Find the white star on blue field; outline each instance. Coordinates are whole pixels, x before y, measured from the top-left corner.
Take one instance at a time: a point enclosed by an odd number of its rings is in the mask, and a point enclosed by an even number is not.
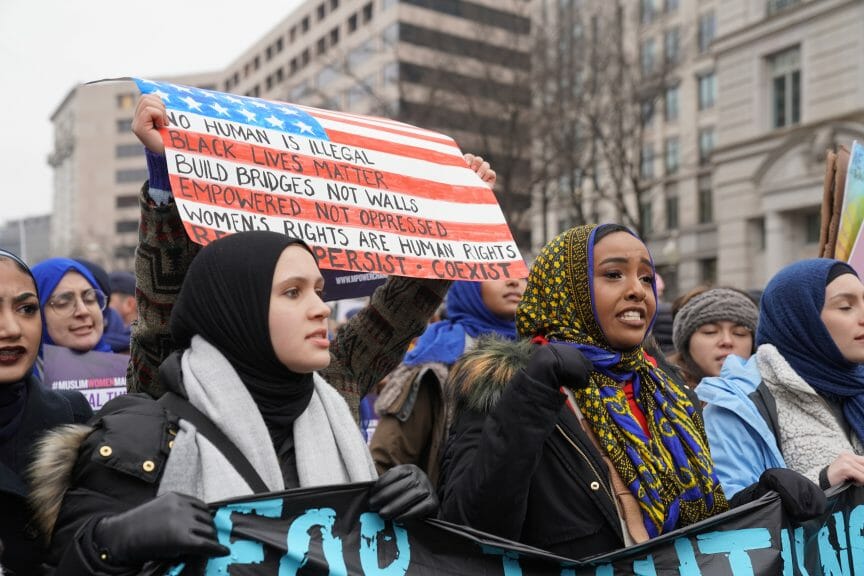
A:
[[[224,93],[215,91],[135,78],[134,79],[142,94],[154,94],[160,97],[169,109],[197,114],[215,119],[228,120],[242,124],[264,128],[311,138],[329,140],[326,132],[316,119],[301,109],[288,104],[278,103],[257,98]]]

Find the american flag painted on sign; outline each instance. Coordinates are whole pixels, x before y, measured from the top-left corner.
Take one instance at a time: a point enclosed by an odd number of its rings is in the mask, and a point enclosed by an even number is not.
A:
[[[312,245],[322,268],[422,277],[485,280],[527,276],[526,268],[493,192],[466,164],[454,140],[442,134],[390,120],[324,110],[136,78],[140,91],[158,95],[167,106],[172,126],[163,133],[173,194],[189,236],[203,245],[223,235],[246,230],[272,230],[300,238]]]

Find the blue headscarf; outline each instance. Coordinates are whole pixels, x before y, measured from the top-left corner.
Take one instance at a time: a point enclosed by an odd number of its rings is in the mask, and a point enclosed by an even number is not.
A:
[[[439,362],[452,365],[464,352],[466,334],[475,337],[493,333],[513,341],[516,337],[515,321],[502,319],[494,314],[487,308],[482,299],[480,282],[457,281],[453,283],[448,293],[446,302],[447,320],[431,324],[420,337],[416,345],[405,357],[404,364],[412,366],[430,362]]]
[[[856,274],[846,263],[836,260],[819,258],[800,261],[785,267],[773,277],[766,287],[760,303],[760,316],[756,334],[756,345],[772,344],[799,376],[823,397],[841,404],[845,418],[860,439],[864,441],[864,365],[848,362],[842,355],[821,319],[829,275],[833,267],[838,264],[848,268],[849,273]]]
[[[55,345],[48,332],[46,324],[46,316],[44,312],[48,305],[48,301],[59,283],[68,271],[74,271],[83,276],[93,288],[102,291],[98,283],[88,269],[83,265],[75,260],[64,258],[51,258],[40,263],[32,268],[32,273],[36,281],[41,307],[43,311],[42,318],[43,327],[42,336],[42,344]],[[104,341],[104,324],[103,326],[103,334],[93,350],[104,352],[111,352],[111,347]]]

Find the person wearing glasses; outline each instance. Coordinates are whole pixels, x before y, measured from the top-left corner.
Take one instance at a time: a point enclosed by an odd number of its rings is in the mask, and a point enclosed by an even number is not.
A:
[[[91,273],[86,267],[77,261],[65,258],[50,258],[33,267],[32,271],[40,294],[40,304],[44,312],[42,319],[43,328],[42,335],[42,345],[54,345],[64,347],[80,353],[92,351],[111,352],[111,347],[104,341],[104,326],[103,311],[107,304],[107,298]]]

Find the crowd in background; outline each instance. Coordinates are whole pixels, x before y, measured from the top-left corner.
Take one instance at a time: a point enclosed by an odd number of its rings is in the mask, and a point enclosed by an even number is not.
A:
[[[13,254],[0,250],[0,490],[2,563],[12,574],[134,574],[147,562],[225,555],[205,502],[294,488],[371,481],[370,506],[384,517],[401,521],[434,516],[574,558],[633,545],[706,519],[776,490],[788,515],[805,520],[825,510],[825,488],[864,480],[864,285],[848,263],[825,259],[803,260],[780,270],[757,297],[733,287],[701,286],[669,304],[661,301],[662,285],[643,240],[618,224],[576,226],[550,241],[531,264],[528,278],[477,283],[392,277],[333,330],[331,308],[322,300],[323,280],[310,248],[300,240],[269,232],[238,233],[201,248],[186,238],[171,192],[159,129],[167,125],[164,107],[155,95],[138,102],[133,128],[146,148],[150,178],[141,191],[141,235],[135,273],[107,272],[91,262],[55,258],[30,266]],[[128,354],[127,393],[95,411],[79,392],[51,389],[42,382],[55,347],[85,358],[95,354]],[[481,158],[468,155],[465,161],[491,186],[495,174]]]

